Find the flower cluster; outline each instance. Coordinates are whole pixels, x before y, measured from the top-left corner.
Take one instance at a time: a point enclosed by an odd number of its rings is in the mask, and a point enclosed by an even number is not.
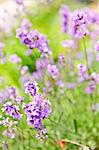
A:
[[[26,82],[25,85],[25,93],[29,93],[31,96],[35,96],[37,94],[38,90],[38,83],[36,81],[32,82],[28,81],[30,82]]]
[[[19,4],[23,4],[23,1],[25,0],[16,0],[16,3]]]
[[[51,113],[50,102],[42,97],[41,95],[36,95],[34,98],[34,100],[28,104],[25,105],[25,112],[27,116],[27,121],[30,126],[34,126],[35,129],[41,130],[43,128],[42,121],[43,119],[48,118],[48,117],[50,114]]]
[[[11,138],[11,139],[15,138],[15,134],[16,128],[12,126],[18,125],[16,124],[19,122],[15,121],[14,121],[8,118],[3,118],[1,122],[0,120],[0,125],[2,125],[6,128],[3,133],[3,135],[5,135]],[[3,116],[0,117],[1,119],[2,117]]]
[[[85,80],[88,79],[88,67],[87,69],[86,65],[82,64],[79,64],[78,67],[79,70],[80,82]]]
[[[2,108],[3,112],[7,113],[5,114],[8,115],[16,119],[20,120],[22,117],[22,116],[19,111],[20,111],[19,107],[15,105],[14,105],[10,102],[8,102],[4,104],[4,108]]]
[[[57,78],[57,77],[59,73],[58,69],[57,69],[56,65],[51,65],[50,63],[47,67],[49,73],[51,74],[52,78],[55,78],[53,79]]]
[[[58,57],[58,63],[62,65],[64,68],[66,63],[65,62],[65,58],[63,54],[59,54]]]
[[[98,74],[94,72],[90,75],[88,74],[88,70],[86,66],[84,64],[80,64],[78,65],[79,73],[79,78],[80,76],[79,80],[82,84],[83,81],[89,81],[87,86],[85,90],[87,94],[92,94],[96,88],[96,85],[99,84],[99,74]]]
[[[60,12],[62,19],[62,29],[63,33],[67,32],[68,28],[69,16],[69,10],[67,6],[66,5],[62,5],[60,11]]]
[[[20,63],[22,61],[20,57],[16,54],[14,54],[10,56],[10,61],[13,63]]]
[[[21,26],[21,28],[17,30],[17,37],[19,37],[22,43],[26,45],[29,49],[30,51],[34,49],[35,48],[37,48],[40,52],[44,54],[44,53],[51,54],[51,49],[49,47],[48,41],[45,36],[38,32],[39,31],[33,30],[29,32],[27,29],[23,29],[26,27],[22,28]]]
[[[88,23],[87,14],[82,10],[77,10],[73,12],[71,16],[72,28],[72,32],[73,36],[80,38],[84,37],[86,34],[90,34],[89,33],[87,29]]]

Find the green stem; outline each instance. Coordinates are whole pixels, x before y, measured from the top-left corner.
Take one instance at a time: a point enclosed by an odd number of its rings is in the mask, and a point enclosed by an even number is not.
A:
[[[28,131],[29,137],[29,141],[28,146],[29,144],[29,149],[31,149],[31,135],[30,131]]]
[[[84,145],[79,143],[78,142],[67,139],[63,139],[60,141],[63,141],[67,143],[69,143],[75,145],[76,145],[83,148],[90,149],[89,146]]]
[[[86,62],[88,70],[89,75],[90,73],[90,71],[88,62],[88,58],[86,45],[85,38],[83,38],[84,50]]]

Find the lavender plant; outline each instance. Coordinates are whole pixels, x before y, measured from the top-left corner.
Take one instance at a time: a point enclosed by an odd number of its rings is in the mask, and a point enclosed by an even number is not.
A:
[[[99,58],[99,38],[97,33],[99,26],[99,14],[89,9],[84,9],[71,11],[65,4],[60,7],[59,14],[61,22],[62,33],[59,34],[64,36],[66,38],[58,42],[63,50],[61,53],[57,53],[57,58],[54,58],[53,56],[54,51],[52,47],[51,42],[45,35],[38,30],[33,28],[31,20],[24,18],[20,26],[16,31],[16,38],[18,41],[19,47],[25,47],[26,51],[21,52],[24,53],[23,58],[19,53],[8,54],[3,52],[4,44],[0,42],[0,61],[5,57],[7,61],[3,61],[5,66],[9,64],[15,67],[18,74],[17,81],[20,85],[17,87],[7,84],[2,89],[0,92],[0,113],[1,113],[0,117],[1,141],[5,142],[1,144],[9,150],[11,145],[10,143],[15,144],[14,142],[18,143],[16,149],[22,149],[26,150],[37,149],[59,149],[66,150],[64,149],[72,150],[72,149],[76,150],[80,149],[87,150],[95,150],[99,145],[99,135],[98,137],[99,123],[98,115],[99,109],[98,103],[99,93],[99,74],[97,69]],[[29,58],[28,60],[33,61],[33,54],[35,55],[39,52],[39,58],[36,58],[35,64],[35,68],[30,69],[28,62],[24,63],[24,58]],[[23,0],[16,0],[17,5],[23,5]],[[55,51],[57,51],[57,45],[55,45]],[[0,87],[2,87],[2,82],[0,82]],[[14,149],[12,145],[12,149]]]

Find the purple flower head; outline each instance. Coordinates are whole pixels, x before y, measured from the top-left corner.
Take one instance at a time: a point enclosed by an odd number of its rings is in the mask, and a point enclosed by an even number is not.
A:
[[[41,70],[33,72],[33,74],[32,74],[34,79],[37,80],[42,80],[43,78],[43,74]]]
[[[5,44],[1,42],[0,43],[0,51],[2,51],[5,46]]]
[[[41,130],[43,128],[42,124],[42,120],[46,118],[48,118],[48,117],[50,114],[51,113],[50,102],[42,97],[41,95],[36,95],[34,98],[34,100],[28,104],[25,105],[25,112],[27,116],[27,121],[30,126],[35,126],[33,127],[39,130]]]
[[[21,28],[17,29],[16,33],[17,31],[16,37],[20,38],[21,42],[26,45],[30,45],[28,44],[32,41],[27,37],[28,35],[28,30],[23,28]]]
[[[97,43],[95,45],[95,49],[98,53],[99,51],[99,41],[97,41]]]
[[[26,74],[26,73],[28,70],[28,66],[23,66],[21,69],[21,73],[22,75]]]
[[[99,24],[99,13],[98,13],[95,11],[91,9],[87,9],[89,8],[85,9],[86,15],[87,13],[89,23],[92,24]]]
[[[19,4],[23,4],[23,1],[25,0],[16,0],[16,3]]]
[[[7,117],[8,118],[3,117],[2,121],[0,121],[0,125],[4,125],[2,126],[6,127],[6,131],[5,129],[3,133],[4,137],[5,135],[11,138],[12,140],[15,136],[15,132],[16,128],[14,127],[12,127],[18,123],[17,121],[14,121]]]
[[[8,101],[5,105],[4,103],[4,108],[2,109],[4,113],[5,111],[6,115],[9,115],[14,118],[19,120],[23,117],[22,116],[19,111],[19,107],[15,105],[13,105],[9,102]]]
[[[93,72],[91,75],[91,79],[97,84],[99,84],[99,73],[97,73]]]
[[[44,139],[48,138],[47,131],[44,127],[43,129],[36,133],[36,138],[38,138],[40,140],[44,140]]]
[[[76,48],[76,45],[74,41],[72,40],[66,40],[62,42],[62,46],[66,48]]]
[[[87,15],[83,10],[74,10],[76,11],[72,12],[71,18],[72,28],[72,35],[78,38],[82,38],[83,37],[87,34],[89,34],[88,30],[87,29],[88,24]]]
[[[64,87],[64,83],[60,80],[58,80],[56,84],[57,85],[60,87]]]
[[[1,60],[1,63],[4,64],[7,62],[6,56],[3,56]]]
[[[96,61],[99,61],[99,54],[97,54],[96,57]]]
[[[25,18],[26,19],[23,19],[21,26],[22,29],[27,30],[32,26],[31,22],[29,20]]]
[[[8,89],[9,88],[6,88],[2,91],[0,91],[0,103],[4,103],[6,100],[7,102],[7,100],[10,96]]]
[[[22,87],[26,82],[30,82],[28,81],[32,80],[32,76],[28,73],[24,74],[23,77],[22,75],[20,79]]]
[[[39,33],[38,31],[35,30],[31,31],[28,35],[28,37],[32,42],[29,43],[29,48],[31,49],[38,48],[38,50],[42,53],[46,53],[51,54],[51,51],[48,45],[48,42],[45,36]]]
[[[32,82],[28,81],[30,82],[26,82],[25,85],[25,93],[29,93],[31,96],[35,96],[37,94],[38,90],[38,83],[36,81]]]
[[[5,135],[12,139],[15,138],[15,132],[14,134],[15,130],[16,129],[10,128],[6,128],[8,129],[4,130],[3,134],[5,137]]]
[[[85,90],[87,94],[92,94],[96,88],[95,82],[91,81],[88,85]]]
[[[16,88],[15,87],[11,87],[7,90],[9,91],[10,98],[12,98],[12,99],[16,97]]]
[[[41,70],[46,68],[49,63],[50,62],[48,58],[40,58],[42,59],[38,59],[36,62],[36,69],[37,71],[41,71]]]
[[[48,80],[45,84],[45,88],[44,86],[43,90],[45,94],[46,95],[47,95],[53,91],[53,87],[51,81]]]
[[[78,67],[79,72],[79,76],[83,78],[84,80],[87,79],[88,79],[88,71],[87,67],[83,64],[79,64]]]
[[[20,96],[17,96],[14,101],[18,104],[19,104],[24,101],[24,97]]]
[[[69,16],[69,9],[66,5],[62,5],[60,9],[60,13],[62,20],[62,31],[63,33],[67,32],[68,28]]]
[[[42,60],[40,59],[36,61],[36,70],[42,70],[43,68],[43,64],[44,64]]]
[[[10,56],[10,61],[13,63],[20,63],[22,61],[20,57],[16,54],[14,54]]]
[[[64,68],[65,66],[65,58],[63,54],[59,54],[58,59],[58,63],[61,64]]]
[[[17,30],[17,37],[19,37],[22,43],[26,45],[30,50],[34,50],[32,49],[36,48],[42,53],[46,53],[50,55],[51,53],[51,49],[49,47],[48,41],[45,36],[39,33],[38,31],[34,30],[33,30],[29,32],[28,31],[25,27],[25,29],[23,28],[21,28]]]
[[[56,65],[51,65],[50,63],[47,67],[49,73],[51,74],[52,78],[55,78],[53,79],[57,78],[57,77],[59,73],[58,69],[57,69]]]

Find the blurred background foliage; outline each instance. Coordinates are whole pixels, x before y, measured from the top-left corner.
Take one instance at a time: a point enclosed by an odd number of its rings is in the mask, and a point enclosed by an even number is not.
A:
[[[11,20],[9,20],[9,22],[12,21],[13,27],[8,31],[11,31],[7,33],[1,30],[0,32],[1,38],[1,40],[0,41],[5,43],[4,53],[8,56],[11,54],[15,53],[22,58],[22,65],[27,65],[29,68],[30,72],[34,71],[35,69],[35,62],[37,58],[39,58],[40,55],[35,49],[31,56],[26,56],[25,51],[28,49],[24,45],[20,43],[19,39],[16,38],[16,29],[19,28],[23,19],[24,18],[28,18],[32,23],[32,27],[33,31],[35,29],[46,35],[49,41],[49,44],[51,48],[53,53],[52,55],[55,61],[57,61],[57,57],[59,53],[64,53],[66,56],[67,50],[62,47],[61,44],[62,41],[70,38],[67,34],[62,34],[61,29],[61,24],[59,12],[60,6],[64,3],[69,6],[70,9],[72,10],[85,7],[90,6],[96,5],[98,1],[97,0],[91,1],[93,0],[33,0],[29,7],[29,11],[25,12],[26,13],[21,12],[17,12],[19,13],[17,17],[16,18],[13,11],[12,13],[13,19]],[[0,64],[0,75],[6,76],[6,78],[9,82],[10,84],[12,83],[17,85],[18,86],[19,84],[17,79],[20,76],[17,70],[17,64],[16,66],[7,61],[7,63],[3,65],[4,64]],[[4,1],[2,1],[2,3],[8,1],[6,0]],[[9,9],[11,9],[12,5],[10,5]],[[6,3],[3,4],[6,5]]]

